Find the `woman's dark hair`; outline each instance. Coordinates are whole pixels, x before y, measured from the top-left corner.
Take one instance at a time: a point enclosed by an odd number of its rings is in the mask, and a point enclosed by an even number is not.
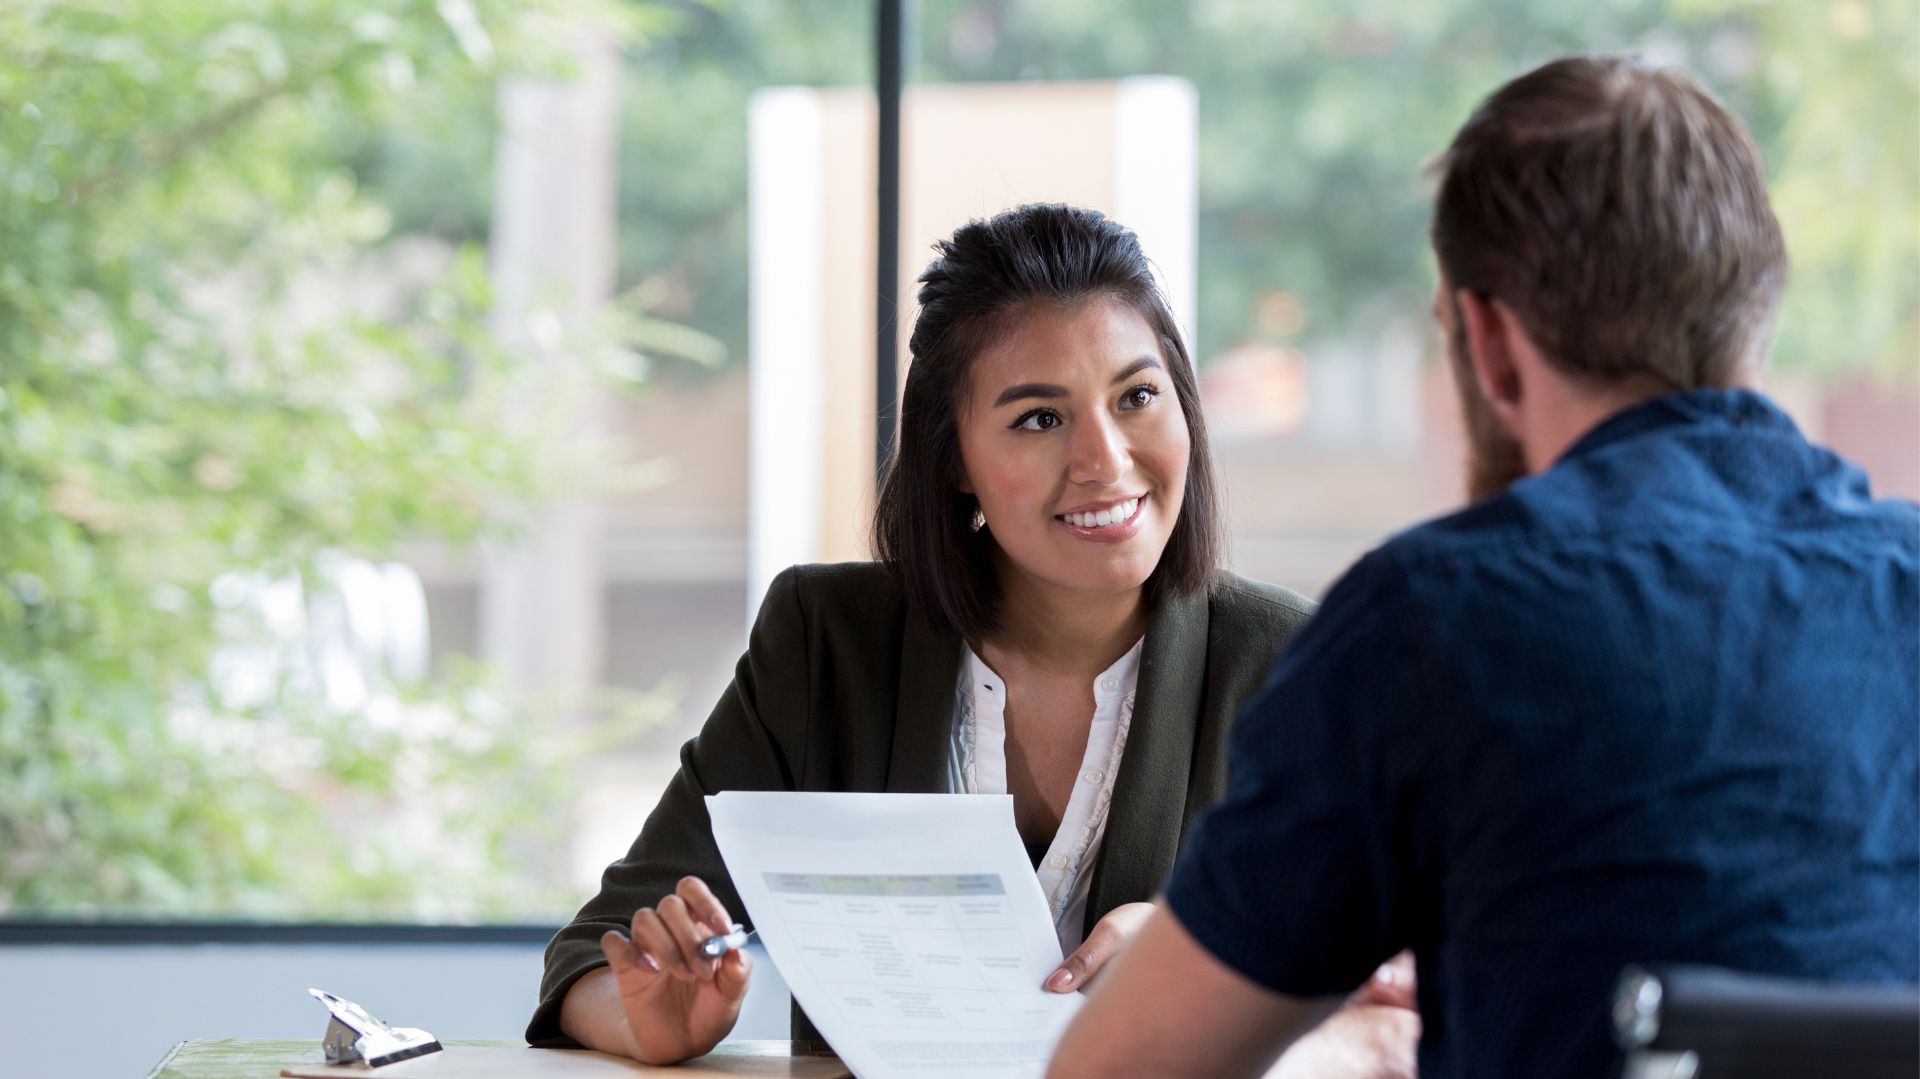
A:
[[[1211,589],[1223,549],[1218,492],[1191,359],[1135,234],[1097,212],[1059,204],[1029,204],[965,225],[935,247],[939,254],[920,277],[919,314],[910,340],[911,364],[905,382],[895,454],[879,495],[873,525],[873,547],[907,595],[934,626],[974,641],[996,626],[999,591],[994,569],[992,529],[970,530],[976,499],[958,490],[963,478],[958,429],[973,360],[1012,329],[1024,311],[1038,304],[1072,307],[1106,298],[1123,302],[1143,317],[1157,337],[1191,440],[1182,510],[1146,589],[1146,602]]]

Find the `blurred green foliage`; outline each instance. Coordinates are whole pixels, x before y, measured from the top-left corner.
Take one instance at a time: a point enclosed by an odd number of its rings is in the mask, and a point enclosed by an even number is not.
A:
[[[490,303],[481,249],[443,253],[412,279],[390,273],[391,209],[359,185],[339,133],[403,127],[452,103],[488,102],[503,67],[554,64],[528,26],[544,6],[493,0],[119,0],[0,5],[0,541],[0,914],[194,915],[447,920],[549,914],[565,905],[551,861],[564,849],[563,746],[528,734],[526,716],[477,669],[458,667],[421,683],[387,678],[352,711],[328,705],[303,662],[269,663],[265,691],[237,695],[217,677],[223,648],[293,649],[257,601],[264,581],[298,582],[309,599],[329,597],[328,562],[389,557],[402,541],[473,542],[541,487],[545,457],[529,424],[508,422],[518,390],[541,372],[498,349],[485,325]],[[485,128],[491,113],[465,113],[462,129]]]
[[[1202,361],[1251,338],[1368,347],[1373,328],[1402,313],[1421,319],[1434,280],[1425,242],[1430,193],[1421,173],[1480,99],[1501,83],[1547,58],[1574,52],[1627,52],[1689,68],[1749,123],[1764,152],[1795,267],[1773,357],[1779,366],[1815,371],[1869,366],[1912,370],[1920,341],[1920,8],[1907,0],[1605,0],[1590,4],[1448,0],[1288,4],[1256,0],[920,0],[914,29],[920,81],[1102,79],[1149,73],[1181,74],[1199,88],[1200,349]],[[678,19],[628,54],[623,120],[621,273],[627,284],[648,284],[656,313],[701,328],[744,357],[746,312],[746,98],[760,85],[866,85],[872,77],[871,5],[830,0],[718,0],[674,5]],[[380,189],[406,186],[398,163],[365,174]],[[1299,317],[1261,320],[1257,309],[1274,296]],[[456,184],[436,203],[483,206]],[[469,235],[484,226],[478,216],[460,226]]]
[[[1776,364],[1801,369],[1896,367],[1911,371],[1920,349],[1920,7],[1903,0],[1615,0],[1586,4],[1543,4],[1512,0],[1275,4],[1249,0],[1202,0],[1196,3],[927,0],[923,16],[926,79],[1103,78],[1159,70],[1193,79],[1200,96],[1200,356],[1267,334],[1254,309],[1271,292],[1291,293],[1306,315],[1292,332],[1300,343],[1360,339],[1387,313],[1423,313],[1434,280],[1425,241],[1431,194],[1421,167],[1442,149],[1478,101],[1500,84],[1544,60],[1571,53],[1624,52],[1689,69],[1748,123],[1762,149],[1795,268],[1774,351]]]

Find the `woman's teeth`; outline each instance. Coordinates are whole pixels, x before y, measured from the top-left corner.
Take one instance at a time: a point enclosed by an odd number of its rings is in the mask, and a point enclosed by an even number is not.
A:
[[[1094,512],[1062,515],[1062,519],[1068,524],[1083,528],[1096,528],[1125,523],[1131,519],[1137,511],[1140,500],[1137,498],[1126,501],[1110,508]]]

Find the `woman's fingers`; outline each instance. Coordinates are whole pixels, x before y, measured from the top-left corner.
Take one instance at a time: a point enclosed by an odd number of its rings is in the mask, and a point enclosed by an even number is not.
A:
[[[1081,988],[1089,978],[1089,945],[1093,942],[1090,934],[1088,941],[1065,959],[1062,963],[1042,984],[1046,992],[1067,993]]]
[[[631,922],[631,946],[638,952],[633,961],[643,967],[650,964],[685,982],[715,977],[723,964],[701,953],[701,945],[710,937],[730,932],[732,925],[728,911],[701,879],[689,875],[678,882],[675,893],[662,898],[656,908],[643,908],[635,913]],[[746,966],[738,966],[734,972],[744,985]]]
[[[630,935],[634,946],[657,963],[662,971],[685,980],[693,977],[691,968],[675,935],[667,926],[659,911],[653,908],[642,908],[633,915],[630,928]]]
[[[640,991],[661,971],[657,960],[637,947],[626,935],[613,929],[603,934],[600,943],[624,995]]]
[[[1050,992],[1063,993],[1083,989],[1106,963],[1119,952],[1145,922],[1154,909],[1151,903],[1140,902],[1116,907],[1098,922],[1082,944],[1043,983],[1043,988]]]
[[[697,925],[686,901],[676,894],[664,897],[657,908],[658,918],[677,944],[686,969],[686,978],[695,979],[713,976],[717,961],[702,954],[700,950],[706,939],[713,935],[711,929]]]
[[[694,876],[686,876],[679,881],[675,894],[684,904],[694,930],[702,944],[708,936],[729,934],[734,926],[732,916],[703,880]],[[743,999],[750,980],[751,961],[743,950],[735,949],[713,963],[714,985],[724,999],[732,1003]]]
[[[744,952],[734,952],[718,960],[699,955],[698,945],[713,933],[710,928],[693,920],[687,901],[676,894],[664,897],[657,908],[643,908],[632,914],[628,935],[612,929],[602,934],[601,946],[608,959],[621,995],[633,1056],[646,1062],[670,1062],[705,1053],[726,1036],[735,1023],[748,987],[751,963]]]
[[[750,980],[752,962],[744,949],[737,949],[730,952],[718,962],[714,980],[715,987],[726,1001],[735,1002],[744,999]]]
[[[690,917],[698,924],[710,928],[710,935],[724,935],[732,931],[733,922],[730,913],[712,892],[705,882],[696,876],[685,876],[678,883],[675,893],[687,906]]]

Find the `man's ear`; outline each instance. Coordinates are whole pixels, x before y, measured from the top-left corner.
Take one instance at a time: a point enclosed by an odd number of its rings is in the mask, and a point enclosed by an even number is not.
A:
[[[1516,359],[1515,334],[1524,334],[1511,309],[1496,299],[1465,289],[1455,291],[1455,305],[1459,316],[1467,354],[1483,396],[1497,416],[1512,430],[1516,430],[1516,411],[1522,397],[1523,385]]]

